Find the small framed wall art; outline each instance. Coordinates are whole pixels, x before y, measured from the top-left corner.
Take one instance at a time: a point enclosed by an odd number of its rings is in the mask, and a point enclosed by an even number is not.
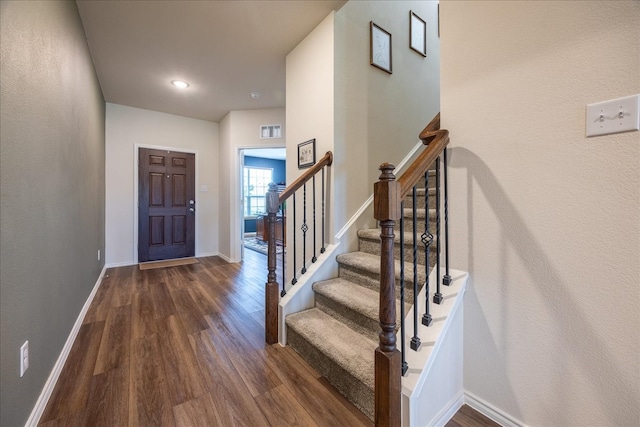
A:
[[[427,56],[426,43],[426,22],[416,14],[412,11],[410,11],[410,48],[421,55],[425,57]]]
[[[298,168],[302,169],[310,167],[316,163],[315,139],[312,139],[299,144],[298,145]]]
[[[392,75],[392,38],[391,34],[374,23],[370,20],[370,64]]]

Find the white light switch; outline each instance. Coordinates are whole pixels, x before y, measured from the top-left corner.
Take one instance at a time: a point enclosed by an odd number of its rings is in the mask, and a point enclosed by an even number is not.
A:
[[[208,192],[208,186],[206,185],[201,185],[200,190],[202,192]]]
[[[631,131],[640,129],[640,95],[634,95],[593,104],[588,104],[586,110],[586,137],[593,136],[610,134]]]

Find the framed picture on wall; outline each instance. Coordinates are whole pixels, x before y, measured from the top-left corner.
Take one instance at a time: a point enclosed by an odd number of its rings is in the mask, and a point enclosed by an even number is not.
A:
[[[298,145],[298,168],[302,169],[310,167],[316,163],[315,139],[312,139],[299,144]]]
[[[425,57],[427,56],[426,45],[426,22],[416,14],[412,11],[410,11],[410,48],[421,55]]]
[[[370,20],[370,64],[392,75],[392,38],[391,34],[374,23]]]

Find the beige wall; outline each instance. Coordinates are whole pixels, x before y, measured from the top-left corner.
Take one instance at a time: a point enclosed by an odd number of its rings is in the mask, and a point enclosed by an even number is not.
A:
[[[437,1],[350,1],[337,11],[335,16],[335,84],[334,88],[335,104],[335,201],[334,218],[337,231],[341,228],[373,192],[373,184],[380,175],[379,164],[389,162],[397,165],[419,141],[418,134],[439,110],[439,40],[437,34]],[[370,65],[369,47],[370,43],[370,20],[392,34],[392,50],[393,74],[389,74]],[[427,58],[423,57],[409,48],[409,14],[412,10],[427,22]]]
[[[306,170],[298,170],[298,144],[312,139],[316,139],[316,159],[321,158],[328,151],[334,151],[334,13],[332,11],[286,58],[286,93],[288,134],[286,139],[287,163],[287,182],[291,183]],[[303,243],[303,234],[299,231],[303,220],[303,194],[301,189],[296,195],[296,233],[293,232],[293,201],[287,201],[287,246],[292,247],[292,238],[296,236],[296,246],[300,254]],[[311,226],[306,246],[307,259],[304,266],[308,268],[314,252],[312,235],[313,231],[311,211],[312,203],[311,185],[309,184],[307,202],[309,209],[308,222]],[[319,175],[317,185],[317,237],[316,254],[321,246],[321,184]],[[333,243],[333,215],[328,213],[325,238],[328,243]],[[293,251],[287,251],[287,277],[293,277]],[[325,174],[327,190],[332,187],[333,166]],[[295,264],[298,272],[302,269],[303,259],[299,254]],[[332,213],[331,197],[325,205],[326,212]]]
[[[585,139],[585,105],[640,92],[640,3],[636,1],[597,2],[445,1],[440,5],[441,21],[442,125],[452,133],[450,209],[453,237],[451,244],[453,267],[469,271],[471,280],[465,303],[465,390],[517,420],[531,426],[631,426],[640,423],[640,216],[640,134],[636,132]]]
[[[84,304],[94,287],[104,265],[105,160],[104,151],[104,102],[94,70],[75,2],[1,1],[0,6],[0,207],[0,426],[19,426],[25,424],[44,386]],[[29,339],[30,367],[23,377],[19,377],[19,347]],[[102,252],[102,261],[97,258],[98,250]]]
[[[286,135],[285,114],[285,109],[263,109],[257,110],[232,111],[220,122],[220,142],[221,146],[220,155],[221,162],[219,172],[221,211],[219,218],[220,240],[220,254],[230,262],[241,262],[241,236],[242,218],[240,184],[239,151],[244,148],[264,148],[283,147]],[[260,139],[260,125],[282,124],[282,138],[266,139]]]
[[[172,148],[196,153],[196,233],[195,252],[196,256],[218,255],[219,187],[218,177],[219,159],[218,124],[211,122],[115,104],[107,103],[106,111],[106,265],[129,265],[137,262],[137,214],[135,206],[137,199],[137,175],[136,171],[137,147],[153,147]],[[209,188],[206,192],[200,191],[203,184]]]

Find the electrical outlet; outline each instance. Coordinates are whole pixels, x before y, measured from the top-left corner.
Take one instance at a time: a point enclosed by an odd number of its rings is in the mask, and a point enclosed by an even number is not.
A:
[[[20,348],[20,377],[23,377],[25,373],[29,366],[29,344],[28,340],[24,342],[24,343]]]

